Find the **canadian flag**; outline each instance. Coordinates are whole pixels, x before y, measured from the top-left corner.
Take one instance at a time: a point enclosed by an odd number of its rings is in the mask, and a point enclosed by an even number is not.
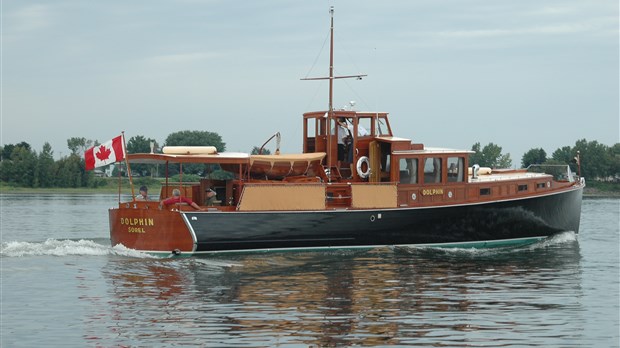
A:
[[[92,147],[85,152],[85,170],[92,170],[96,168],[124,160],[125,154],[122,134],[103,144]]]

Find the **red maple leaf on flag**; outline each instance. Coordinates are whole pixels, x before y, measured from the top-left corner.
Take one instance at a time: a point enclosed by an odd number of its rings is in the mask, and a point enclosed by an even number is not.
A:
[[[111,153],[111,149],[110,151],[105,145],[101,145],[99,148],[99,152],[96,153],[96,156],[99,160],[104,161],[108,159]]]

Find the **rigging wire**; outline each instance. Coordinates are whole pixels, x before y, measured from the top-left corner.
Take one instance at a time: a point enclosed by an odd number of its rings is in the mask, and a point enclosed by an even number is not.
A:
[[[322,83],[317,83],[317,87],[305,110],[310,110],[311,105],[312,105],[317,98],[317,94],[318,95],[320,91],[324,91],[325,89],[325,85]]]
[[[314,61],[312,65],[309,70],[305,76],[305,78],[309,78],[308,77],[316,65],[325,47],[327,41],[329,37],[330,31],[328,30],[321,48]]]
[[[342,79],[343,81],[349,89],[356,97],[358,101],[362,101],[360,102],[365,105],[366,108],[371,109],[372,109],[368,103],[366,101],[352,86],[346,79]]]

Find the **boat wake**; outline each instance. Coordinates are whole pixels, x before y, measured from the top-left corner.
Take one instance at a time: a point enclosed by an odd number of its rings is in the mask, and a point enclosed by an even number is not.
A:
[[[413,253],[426,251],[457,255],[482,256],[513,253],[518,253],[524,251],[533,251],[562,246],[561,245],[575,243],[578,239],[577,234],[571,231],[566,231],[554,235],[531,244],[518,246],[511,246],[491,248],[448,248],[436,246],[406,247],[398,247],[397,250]]]
[[[528,246],[527,247],[528,250],[534,250],[547,248],[564,244],[569,244],[577,241],[578,239],[577,234],[571,231],[566,231],[568,232],[563,232],[559,233]]]
[[[7,257],[44,256],[67,256],[71,255],[78,256],[96,256],[111,255],[141,258],[152,258],[152,256],[120,245],[113,247],[91,240],[67,240],[47,239],[46,241],[40,242],[22,242],[16,241],[6,242],[2,242],[0,248],[0,257]]]

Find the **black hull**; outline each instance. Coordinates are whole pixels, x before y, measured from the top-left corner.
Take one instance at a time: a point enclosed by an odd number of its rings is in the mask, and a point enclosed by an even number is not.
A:
[[[486,242],[544,237],[565,231],[578,233],[581,208],[582,186],[569,191],[524,199],[442,207],[359,210],[337,210],[304,212],[185,212],[186,221],[196,237],[196,252],[296,248],[357,247],[391,245],[451,244],[459,243]]]

